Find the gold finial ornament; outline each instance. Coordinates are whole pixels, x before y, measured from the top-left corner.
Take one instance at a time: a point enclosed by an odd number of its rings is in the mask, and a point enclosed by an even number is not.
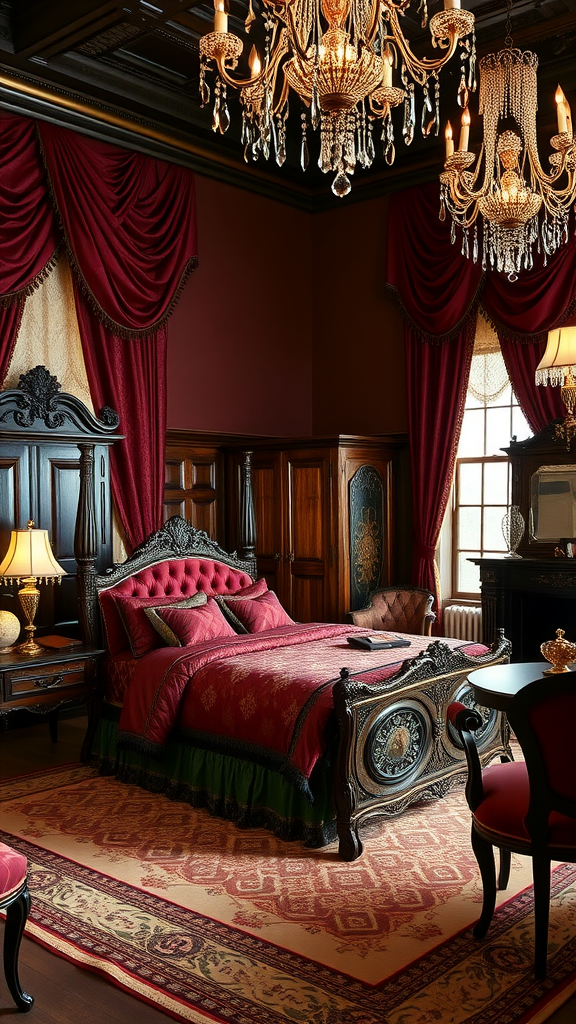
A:
[[[569,671],[568,665],[576,661],[576,645],[564,639],[564,629],[557,629],[556,632],[557,639],[544,642],[540,648],[542,654],[547,661],[551,663],[552,668],[543,670],[543,674],[552,674],[563,673]]]

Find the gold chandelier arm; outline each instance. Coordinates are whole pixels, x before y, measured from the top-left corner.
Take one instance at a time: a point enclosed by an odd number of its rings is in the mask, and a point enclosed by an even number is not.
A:
[[[276,32],[275,27],[272,42],[272,54],[269,62],[256,76],[245,79],[236,79],[230,76],[225,66],[226,57],[220,53],[215,54],[214,58],[217,66],[218,72],[223,82],[227,85],[234,88],[239,89],[256,86],[276,72],[276,67],[285,50],[282,45],[286,31],[283,27],[276,43],[276,47],[274,50],[274,36]]]
[[[382,0],[373,0],[368,31],[366,35],[366,43],[370,46],[373,42],[377,32],[380,20],[382,4]]]
[[[382,41],[390,41],[395,43],[400,51],[412,76],[420,85],[424,84],[430,74],[438,70],[448,62],[456,51],[459,39],[458,35],[452,28],[449,33],[449,42],[443,56],[437,59],[427,58],[418,59],[411,51],[405,39],[397,17],[396,10],[392,7],[388,7],[392,36],[387,34]]]
[[[535,179],[544,186],[553,186],[560,177],[566,172],[568,179],[568,185],[564,189],[555,190],[554,195],[558,198],[569,198],[573,196],[575,179],[574,170],[569,170],[567,159],[570,155],[573,163],[576,158],[576,145],[572,144],[564,154],[564,158],[560,163],[557,169],[551,174],[547,174],[542,167],[537,152],[535,154],[530,148],[528,155],[531,170]]]

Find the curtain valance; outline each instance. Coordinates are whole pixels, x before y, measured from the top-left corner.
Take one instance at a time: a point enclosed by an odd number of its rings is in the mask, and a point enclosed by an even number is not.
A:
[[[124,437],[111,452],[112,490],[130,549],[161,525],[164,476],[164,448],[166,417],[166,322],[188,274],[197,263],[194,177],[190,170],[94,140],[62,128],[1,112],[0,121],[0,379],[6,375],[20,323],[25,296],[38,285],[55,260],[61,243],[66,246],[75,278],[75,299],[91,396],[97,411],[105,404],[118,410]]]
[[[544,263],[543,256],[537,256],[534,269],[520,275],[517,281],[510,282],[506,275],[490,271],[483,273],[480,264],[462,256],[460,249],[461,232],[458,228],[455,245],[451,243],[449,220],[439,220],[439,184],[430,183],[395,195],[389,211],[387,281],[402,306],[406,319],[421,337],[431,341],[445,341],[457,334],[466,319],[480,306],[503,339],[543,344],[547,331],[565,321],[576,311],[576,239],[575,235]]]
[[[190,171],[180,166],[153,159],[140,153],[124,150],[47,123],[39,123],[38,127],[55,206],[63,228],[71,265],[97,316],[118,336],[135,337],[155,332],[169,316],[187,276],[197,263],[194,185]]]

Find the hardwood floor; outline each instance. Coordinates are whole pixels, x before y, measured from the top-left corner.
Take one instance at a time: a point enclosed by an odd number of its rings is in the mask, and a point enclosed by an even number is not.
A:
[[[35,1001],[28,1020],[33,1024],[112,1024],[158,1024],[172,1018],[124,992],[105,979],[78,967],[51,953],[25,936],[22,943],[19,960],[21,985],[33,996]],[[47,722],[10,729],[0,735],[0,780],[59,765],[77,762],[86,725],[85,717],[60,720],[58,742],[52,745]],[[573,998],[548,1019],[548,1024],[573,1024],[576,1020],[576,998]],[[0,972],[0,1018],[11,1016],[12,1012],[22,1020],[9,995],[2,972]]]

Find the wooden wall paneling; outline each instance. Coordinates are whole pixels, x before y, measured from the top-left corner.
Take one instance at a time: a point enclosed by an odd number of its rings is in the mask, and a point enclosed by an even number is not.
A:
[[[258,576],[264,576],[291,616],[299,621],[344,621],[350,607],[350,539],[349,484],[360,467],[371,466],[382,482],[381,513],[382,531],[381,562],[378,586],[398,582],[397,572],[410,562],[409,481],[406,439],[404,435],[374,437],[338,436],[327,438],[256,438],[213,435],[215,448],[225,456],[223,475],[217,484],[217,501],[226,508],[226,527],[223,545],[229,551],[239,547],[239,505],[241,489],[241,469],[246,450],[251,452],[251,472],[256,528],[256,555]],[[186,449],[188,455],[200,445],[201,435],[190,435]],[[175,453],[170,444],[166,451],[171,459]]]
[[[224,544],[224,455],[217,442],[209,443],[200,439],[197,434],[180,431],[168,431],[166,443],[164,508],[165,519],[177,514],[182,516],[196,528],[203,530],[213,539]]]

